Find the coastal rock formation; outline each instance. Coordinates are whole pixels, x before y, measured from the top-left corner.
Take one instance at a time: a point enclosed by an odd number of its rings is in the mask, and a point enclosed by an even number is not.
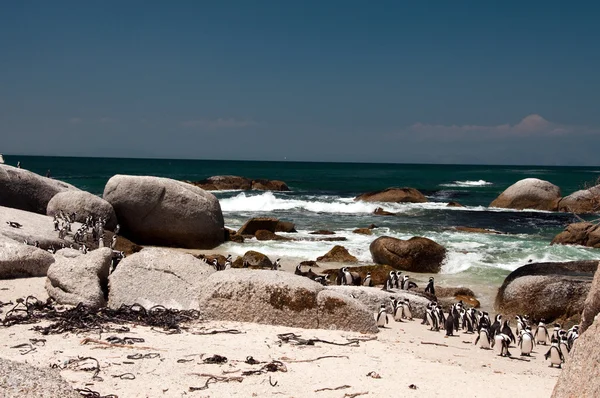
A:
[[[83,223],[88,216],[92,216],[96,219],[100,217],[106,219],[106,223],[105,228],[112,230],[117,226],[117,218],[114,210],[111,204],[99,197],[90,193],[83,191],[65,191],[57,194],[52,198],[48,204],[46,212],[48,216],[58,215],[61,211],[66,214],[76,213],[75,221]]]
[[[44,177],[27,170],[14,167],[3,164],[0,164],[0,206],[4,206],[42,214],[46,214],[46,209],[49,202],[53,196],[60,192],[67,191],[78,191],[78,188],[64,182]]]
[[[369,228],[358,228],[354,230],[353,229],[353,233],[357,234],[368,235],[372,235],[372,230]]]
[[[559,187],[547,181],[534,178],[527,178],[517,182],[509,187],[503,192],[493,201],[491,202],[490,207],[507,208],[521,210],[526,209],[530,209],[550,211],[557,211],[559,202],[561,198],[561,191]]]
[[[548,322],[557,319],[579,318],[582,312],[586,298],[590,289],[593,276],[598,266],[598,261],[591,261],[587,260],[558,263],[534,263],[523,266],[510,273],[505,279],[496,296],[495,305],[496,310],[506,315],[527,314],[533,319],[544,319]]]
[[[492,234],[502,234],[501,232],[491,229],[472,227],[458,226],[453,228],[455,230],[461,232],[475,233]]]
[[[198,309],[198,285],[214,271],[213,267],[205,264],[200,260],[189,254],[173,250],[158,248],[147,248],[139,252],[123,259],[109,278],[109,294],[108,305],[112,308],[119,308],[122,304],[129,305],[136,303],[140,304],[146,308],[150,308],[156,305],[161,305],[168,308],[182,309]]]
[[[106,305],[105,297],[112,256],[112,250],[108,248],[101,248],[85,254],[73,249],[61,249],[55,255],[56,261],[49,267],[45,286],[48,295],[61,304],[76,305],[80,303],[93,308],[98,308]]]
[[[277,225],[274,232],[275,232],[296,233],[297,231],[293,222],[286,221],[282,221],[280,220]]]
[[[448,207],[456,207],[454,208],[466,207],[458,202],[452,201],[445,206]]]
[[[591,398],[600,396],[600,383],[597,382],[598,374],[600,374],[600,317],[596,317],[593,323],[586,332],[580,335],[566,359],[565,367],[560,373],[558,380],[553,391],[552,398],[564,398],[587,397]]]
[[[253,190],[276,191],[289,191],[287,184],[282,181],[277,180],[257,179],[255,180],[239,176],[225,175],[227,176],[213,176],[201,181],[189,182],[191,184],[206,190]]]
[[[317,262],[331,262],[350,263],[354,263],[359,262],[357,258],[349,253],[347,249],[339,245],[335,245],[329,252],[324,255],[317,258]]]
[[[395,216],[396,214],[397,213],[389,212],[380,207],[378,207],[374,210],[373,214],[383,216]]]
[[[558,244],[569,245],[578,245],[596,248],[600,248],[600,226],[589,222],[579,222],[570,224],[566,227],[564,231],[555,236],[550,245]]]
[[[247,251],[244,255],[242,259],[242,263],[246,262],[249,267],[267,268],[271,268],[273,264],[269,257],[259,252],[255,251]]]
[[[104,197],[113,207],[121,225],[121,234],[140,244],[162,245],[187,248],[208,249],[213,248],[224,241],[224,221],[219,202],[214,195],[199,188],[182,182],[166,178],[116,175],[109,180],[104,191]]]
[[[467,305],[471,307],[478,308],[480,307],[480,303],[475,294],[471,289],[464,287],[449,287],[435,286],[435,297],[429,294],[424,292],[425,288],[423,287],[418,287],[411,290],[414,292],[419,293],[432,300],[437,301],[441,304],[444,309],[448,309],[453,304],[460,300]]]
[[[395,271],[395,269],[388,265],[369,265],[363,266],[348,267],[348,270],[353,274],[358,274],[363,281],[366,276],[367,272],[371,272],[371,279],[374,285],[383,285],[388,276],[390,271]],[[328,274],[330,278],[330,281],[335,281],[339,271],[339,267],[334,269],[327,269],[323,271],[323,274]],[[300,264],[314,266],[311,264],[304,264],[302,263]]]
[[[66,380],[62,378],[58,370],[50,369],[46,364],[46,368],[37,368],[28,364],[9,360],[0,357],[0,390],[4,398],[46,398],[50,396],[65,398],[81,398],[80,394],[72,388]]]
[[[277,227],[280,221],[276,218],[270,217],[256,217],[248,220],[238,231],[238,235],[248,235],[253,236],[257,231],[262,230],[271,231],[269,232],[275,233]]]
[[[600,272],[596,271],[589,293],[585,300],[583,309],[581,317],[581,334],[593,323],[594,319],[600,312]]]
[[[259,230],[255,232],[255,236],[257,240],[262,241],[274,240],[285,241],[291,240],[290,238],[284,237],[267,230]]]
[[[588,189],[577,191],[561,199],[558,205],[558,210],[562,212],[570,212],[578,214],[591,213],[600,213],[600,185],[597,185]]]
[[[238,243],[242,243],[246,240],[243,236],[238,234],[237,231],[226,228],[225,229],[225,242],[230,241]]]
[[[73,242],[58,238],[58,232],[55,231],[52,218],[44,215],[6,207],[0,207],[0,234],[16,241],[22,245],[26,240],[29,245],[33,245],[36,240],[41,248],[47,249],[53,246],[58,249],[63,244],[68,246]],[[16,222],[20,224],[19,228],[11,227],[8,223],[8,221]],[[72,225],[73,232],[80,227],[79,222]]]
[[[199,283],[199,306],[203,311],[203,315],[210,319],[249,322],[305,328],[331,328],[335,325],[339,329],[349,327],[352,332],[375,333],[377,329],[372,311],[358,310],[358,304],[351,299],[344,302],[339,296],[325,295],[319,299],[319,293],[324,290],[323,286],[307,278],[284,272],[238,269],[233,269],[214,273]]]
[[[45,276],[51,264],[55,261],[54,256],[45,250],[17,242],[9,238],[0,235],[0,279],[8,279],[26,277],[34,277]]]
[[[442,263],[446,254],[446,248],[427,238],[421,237],[415,237],[405,240],[384,236],[373,241],[370,246],[370,251],[374,262],[378,264],[387,264],[397,269],[413,272],[430,273],[436,273],[440,271]]]
[[[365,193],[360,195],[355,198],[356,201],[379,202],[410,203],[422,203],[427,202],[427,198],[419,191],[413,188],[397,188],[388,188],[384,190]]]
[[[314,235],[335,235],[335,233],[334,231],[326,230],[321,229],[321,230],[314,231],[309,233],[309,234]]]
[[[390,298],[394,297],[398,299],[409,299],[413,318],[421,318],[425,315],[427,304],[431,301],[426,298],[408,291],[400,290],[392,292],[382,290],[377,288],[358,286],[329,286],[325,289],[352,297],[367,307],[371,312],[378,312],[381,304],[385,303],[389,314],[393,314]]]

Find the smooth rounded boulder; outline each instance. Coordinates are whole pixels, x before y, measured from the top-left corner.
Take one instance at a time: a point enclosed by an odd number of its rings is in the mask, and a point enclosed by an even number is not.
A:
[[[550,211],[557,211],[559,202],[561,199],[561,191],[559,187],[547,181],[534,178],[527,178],[517,182],[509,187],[498,196],[495,200],[491,202],[490,207],[504,208],[520,210],[528,209]]]
[[[588,189],[577,191],[561,199],[558,206],[558,210],[562,212],[569,212],[578,214],[595,213],[600,213],[600,185],[597,185]]]
[[[600,272],[597,270],[594,276],[588,295],[585,300],[581,317],[581,328],[580,333],[582,333],[593,323],[594,319],[600,312]]]
[[[106,219],[105,228],[113,230],[117,224],[117,217],[111,204],[99,197],[88,192],[82,191],[66,191],[57,194],[52,198],[48,204],[46,212],[47,216],[54,216],[61,213],[68,214],[76,213],[75,221],[82,223],[86,221],[87,217],[91,215],[94,219],[101,218]]]
[[[275,233],[279,222],[278,218],[268,217],[255,217],[257,218],[252,218],[245,222],[244,224],[237,232],[238,235],[255,235],[257,231],[261,230],[265,230],[270,232]]]
[[[324,255],[317,258],[317,262],[328,262],[351,263],[355,263],[359,261],[355,256],[351,255],[345,247],[338,245],[336,245],[328,252]]]
[[[211,249],[223,243],[225,237],[223,216],[219,202],[214,195],[190,184],[170,179],[157,177],[116,175],[108,181],[104,191],[104,199],[113,206],[121,227],[121,233],[136,243],[143,244],[202,249]]]
[[[596,224],[588,222],[571,223],[566,227],[564,231],[555,236],[550,245],[558,244],[567,245],[578,245],[595,248],[600,248],[600,226]]]
[[[30,171],[2,164],[0,164],[0,206],[4,206],[45,215],[48,203],[58,193],[66,191],[79,191],[79,189],[71,185],[55,179],[43,177]]]
[[[109,248],[101,248],[84,254],[74,249],[61,249],[55,255],[55,262],[49,267],[45,286],[48,295],[61,304],[77,305],[81,303],[92,308],[105,307],[106,301],[107,285],[113,251]]]
[[[365,193],[360,195],[355,198],[355,201],[380,202],[409,203],[422,203],[427,202],[427,199],[421,192],[414,188],[397,188],[388,188],[384,190]]]
[[[28,277],[35,277],[46,276],[49,267],[55,260],[53,255],[47,251],[33,246],[23,244],[4,236],[0,235],[0,279],[8,279]]]
[[[557,263],[535,263],[524,265],[509,274],[498,291],[495,301],[495,307],[497,311],[507,316],[528,314],[532,319],[544,319],[548,322],[559,319],[564,320],[571,318],[578,320],[584,307],[584,303],[589,292],[594,274],[598,266],[598,261],[587,260]]]
[[[370,251],[374,262],[378,264],[386,264],[400,270],[413,272],[430,273],[438,273],[446,256],[446,249],[442,246],[432,240],[422,237],[413,237],[407,240],[403,240],[391,237],[384,236],[373,241],[370,246]]]

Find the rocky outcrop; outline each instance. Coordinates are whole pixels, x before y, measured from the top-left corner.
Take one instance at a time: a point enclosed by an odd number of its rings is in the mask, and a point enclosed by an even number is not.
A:
[[[358,228],[354,230],[353,229],[353,233],[357,234],[368,235],[372,235],[372,230],[369,228]]]
[[[354,263],[359,262],[357,258],[349,253],[347,249],[339,245],[335,245],[329,252],[324,255],[317,258],[317,262],[329,262],[350,263]]]
[[[239,176],[225,175],[227,176],[213,176],[201,181],[189,182],[191,184],[206,190],[253,190],[276,191],[289,191],[287,184],[282,181],[277,180],[257,179],[255,180]]]
[[[245,239],[243,236],[238,234],[237,231],[226,228],[225,229],[225,242],[230,241],[238,243],[244,243]]]
[[[473,227],[458,226],[453,228],[455,230],[461,232],[475,233],[492,234],[502,234],[501,232],[491,229],[487,229],[483,228]]]
[[[459,208],[465,207],[464,205],[460,204],[461,203],[454,201],[450,201],[446,206],[446,207],[450,207]]]
[[[13,361],[6,359],[0,357],[0,389],[3,398],[45,398],[50,397],[73,398],[81,398],[80,394],[72,388],[66,380],[62,378],[58,370],[50,369],[46,364],[46,368],[37,368],[28,364]]]
[[[309,234],[314,235],[335,235],[335,233],[334,231],[326,230],[321,229],[321,230],[314,231],[309,233]]]
[[[595,317],[600,313],[600,272],[596,271],[590,290],[585,300],[581,317],[581,326],[580,333],[584,332],[593,322]]]
[[[392,212],[387,211],[380,207],[378,207],[374,210],[373,214],[383,216],[394,216],[397,214]]]
[[[75,221],[83,223],[88,216],[92,216],[96,219],[100,217],[106,219],[106,223],[105,228],[112,230],[117,226],[117,218],[114,210],[111,204],[99,197],[90,193],[83,191],[65,191],[57,194],[51,199],[47,206],[46,213],[49,216],[53,216],[62,212],[66,214],[76,213]]]
[[[257,240],[262,241],[276,240],[283,241],[287,241],[292,240],[292,239],[282,236],[276,234],[270,231],[266,230],[259,230],[255,232],[255,236]]]
[[[0,235],[0,279],[9,279],[25,277],[38,277],[46,275],[49,267],[54,261],[54,256],[45,250],[17,242],[9,238]]]
[[[159,305],[169,308],[182,309],[198,309],[198,303],[199,285],[214,272],[213,267],[206,264],[192,255],[173,250],[157,248],[147,248],[139,252],[123,259],[109,278],[109,294],[108,305],[112,308],[119,308],[122,304],[129,305],[137,303],[147,308]]]
[[[566,362],[553,391],[552,398],[594,398],[600,396],[600,383],[596,382],[600,371],[600,317],[596,317],[595,320],[585,333],[581,334],[574,344],[573,348],[567,357]]]
[[[63,244],[68,246],[73,242],[58,238],[58,232],[55,231],[52,218],[44,215],[6,207],[0,207],[0,234],[21,243],[27,241],[29,245],[33,245],[36,240],[41,248],[47,249],[53,246],[58,249]],[[20,224],[19,228],[11,227],[8,223],[9,221],[16,222]],[[72,224],[72,230],[75,231],[80,227],[79,223]]]
[[[166,178],[117,175],[109,180],[104,191],[104,197],[113,207],[120,222],[122,234],[139,244],[144,244],[203,249],[210,249],[222,243],[225,237],[223,217],[218,199],[212,194],[192,185]]]
[[[277,227],[280,221],[276,218],[268,217],[257,217],[249,220],[236,232],[240,235],[248,235],[253,236],[256,232],[260,230],[264,230],[269,231],[275,233]]]
[[[49,202],[57,193],[68,191],[78,191],[78,188],[64,182],[41,176],[30,171],[2,164],[0,164],[0,206],[4,206],[23,210],[40,214],[46,214],[46,209]]]
[[[360,195],[355,198],[356,201],[379,202],[410,203],[422,203],[427,202],[427,198],[419,191],[413,188],[388,188],[384,190],[366,193]]]
[[[372,311],[360,307],[352,298],[344,300],[338,296],[324,295],[319,300],[319,294],[324,290],[323,286],[307,278],[284,272],[275,272],[256,270],[233,269],[215,273],[200,283],[199,307],[203,309],[203,315],[210,319],[248,322],[306,328],[344,328],[349,327],[351,331],[373,333],[377,331]]]
[[[377,239],[370,244],[370,251],[374,262],[378,264],[387,264],[397,269],[413,272],[431,273],[435,273],[439,272],[446,255],[446,248],[427,238],[421,237],[415,237],[405,240],[385,236]]]
[[[589,292],[593,276],[598,266],[598,261],[574,261],[561,263],[534,263],[523,266],[510,273],[505,279],[496,296],[495,305],[496,310],[506,315],[527,314],[533,319],[544,319],[548,322],[557,319],[579,318],[584,307],[584,302]]]
[[[519,181],[509,187],[496,198],[489,206],[493,207],[515,209],[519,210],[528,209],[551,211],[557,211],[559,202],[561,198],[561,192],[559,187],[547,181],[534,178],[528,178]]]
[[[85,254],[73,249],[61,249],[55,255],[55,262],[49,267],[45,286],[48,295],[61,304],[76,305],[80,303],[92,308],[99,308],[106,305],[107,285],[113,251],[109,248],[101,248]]]
[[[277,225],[274,232],[275,232],[296,233],[297,231],[293,222],[286,221],[282,221],[280,220]]]
[[[597,185],[588,189],[577,191],[561,199],[558,205],[558,210],[562,212],[570,212],[578,214],[593,213],[600,213],[600,185]]]
[[[249,267],[258,268],[271,268],[273,264],[269,257],[259,252],[255,251],[247,251],[242,258],[242,263],[247,263]]]
[[[560,233],[552,240],[551,245],[557,244],[570,245],[578,245],[595,248],[600,248],[600,225],[587,222],[579,222],[570,224],[566,227],[564,231]]]

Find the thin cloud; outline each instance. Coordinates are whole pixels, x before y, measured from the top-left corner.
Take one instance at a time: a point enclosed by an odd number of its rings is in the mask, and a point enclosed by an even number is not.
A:
[[[248,120],[239,120],[232,118],[220,118],[216,119],[202,119],[185,121],[181,122],[181,126],[185,128],[215,129],[228,129],[243,128],[257,125],[256,121]]]
[[[71,118],[67,121],[71,124],[78,124],[82,122],[84,120],[78,117],[74,117],[72,118]]]

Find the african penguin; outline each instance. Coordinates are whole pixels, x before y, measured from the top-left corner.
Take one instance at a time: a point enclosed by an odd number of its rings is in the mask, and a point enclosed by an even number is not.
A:
[[[551,341],[551,347],[545,355],[546,360],[550,359],[550,367],[557,365],[559,369],[564,362],[564,357],[560,349],[558,340],[554,338]]]
[[[387,304],[383,303],[381,305],[378,313],[376,322],[378,327],[384,328],[385,326],[388,322],[387,314],[386,305]]]

